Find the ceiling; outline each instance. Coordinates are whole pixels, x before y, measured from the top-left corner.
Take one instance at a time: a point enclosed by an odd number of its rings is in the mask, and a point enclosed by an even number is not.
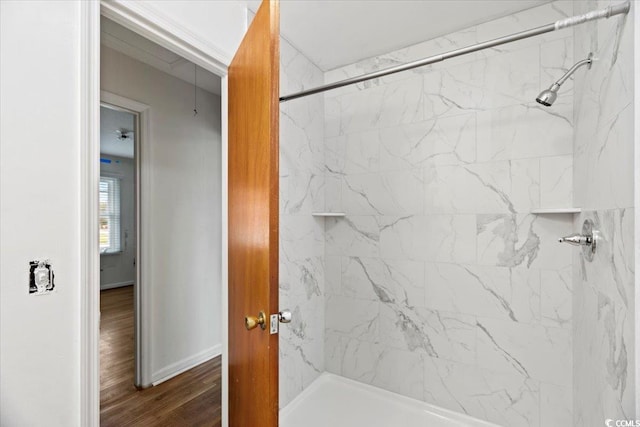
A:
[[[134,140],[135,136],[134,131],[135,127],[134,122],[135,116],[131,113],[120,111],[105,107],[101,107],[100,112],[100,150],[101,154],[130,158],[134,158]],[[125,129],[132,138],[128,138],[124,140],[119,140],[117,131],[124,131]]]
[[[282,0],[280,6],[282,35],[307,57],[324,71],[329,70],[447,34],[543,4],[550,0],[303,0]],[[260,2],[255,0],[240,0],[248,5],[255,12]]]
[[[191,84],[194,83],[194,64],[169,50],[122,26],[104,17],[101,17],[101,44],[113,49]],[[197,66],[197,86],[209,92],[220,95],[221,91],[221,81],[219,77]]]

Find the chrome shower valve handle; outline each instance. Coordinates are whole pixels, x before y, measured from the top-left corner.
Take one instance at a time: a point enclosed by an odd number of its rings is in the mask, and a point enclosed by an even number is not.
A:
[[[592,244],[593,240],[592,236],[587,236],[579,234],[574,234],[559,238],[559,243],[568,243],[572,245],[579,246],[589,246]]]
[[[582,251],[584,256],[587,261],[592,261],[595,255],[598,237],[598,231],[594,229],[594,224],[592,220],[586,219],[583,224],[582,230],[582,234],[574,234],[559,238],[559,243],[568,243],[575,246],[583,246]]]

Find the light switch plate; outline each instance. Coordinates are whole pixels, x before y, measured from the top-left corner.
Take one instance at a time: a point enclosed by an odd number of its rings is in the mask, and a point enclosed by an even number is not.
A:
[[[52,293],[55,287],[54,280],[54,275],[51,263],[48,259],[43,260],[34,260],[29,262],[29,295],[44,295]]]

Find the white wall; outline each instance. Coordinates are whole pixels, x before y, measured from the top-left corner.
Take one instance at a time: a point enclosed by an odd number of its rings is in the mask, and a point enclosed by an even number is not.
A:
[[[120,179],[121,211],[121,252],[110,254],[100,254],[100,288],[105,289],[133,284],[135,280],[136,269],[134,264],[136,253],[135,188],[135,164],[133,159],[101,154],[101,158],[110,159],[111,163],[100,163],[101,175],[116,177]]]
[[[150,126],[149,145],[141,147],[141,260],[145,299],[142,303],[147,305],[150,348],[150,369],[152,381],[157,381],[189,365],[201,356],[220,353],[221,267],[221,230],[220,97],[202,90],[198,91],[198,116],[193,115],[193,86],[113,50],[103,46],[101,57],[101,89],[150,105]]]
[[[80,220],[79,139],[80,122],[79,63],[80,3],[63,1],[37,2],[2,2],[0,6],[0,228],[0,370],[0,426],[77,426],[80,420],[79,361]],[[40,257],[50,259],[55,272],[56,292],[52,295],[36,297],[28,295],[28,261]]]
[[[0,129],[0,340],[0,425],[59,426],[80,426],[80,287],[80,169],[81,95],[78,82],[82,58],[80,50],[80,1],[1,1],[0,6]],[[213,56],[222,51],[231,54],[243,36],[246,25],[243,7],[225,2],[182,2],[183,11],[174,13],[172,33],[190,33],[193,38],[201,38],[204,52]],[[26,264],[35,257],[49,257],[56,272],[57,293],[45,297],[27,297]],[[154,1],[145,3],[147,10],[171,12],[169,2]],[[42,396],[35,411],[33,400]],[[43,202],[34,203],[37,195]],[[42,363],[44,352],[48,363]],[[184,26],[176,31],[175,24]]]

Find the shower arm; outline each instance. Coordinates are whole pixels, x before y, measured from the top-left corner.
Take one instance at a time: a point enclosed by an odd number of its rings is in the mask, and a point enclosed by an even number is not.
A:
[[[556,90],[579,68],[587,64],[589,69],[593,61],[591,55],[585,59],[578,62],[574,65],[559,79],[552,85],[552,90],[556,87]]]
[[[354,84],[392,74],[428,65],[489,48],[505,44],[570,27],[591,21],[610,17],[616,15],[628,13],[631,6],[629,0],[625,2],[613,5],[606,8],[567,18],[539,27],[506,36],[472,45],[404,64],[399,65],[363,75],[350,78],[292,94],[280,97],[280,103],[303,97]]]

